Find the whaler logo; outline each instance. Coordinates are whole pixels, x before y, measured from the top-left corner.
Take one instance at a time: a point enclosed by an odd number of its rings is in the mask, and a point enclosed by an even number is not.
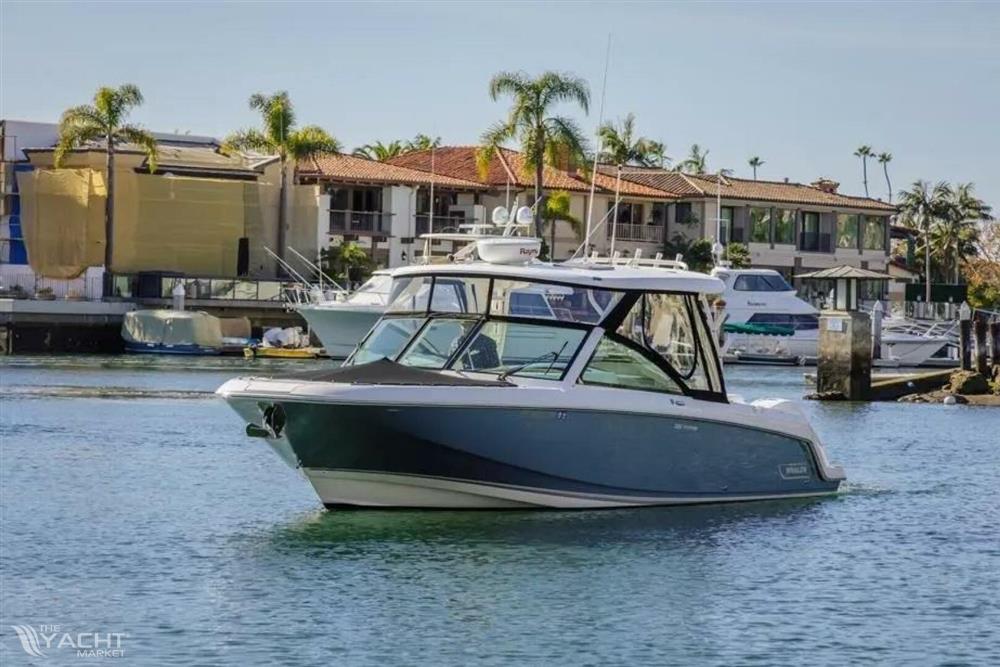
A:
[[[12,625],[12,629],[16,632],[22,648],[31,657],[46,657],[50,651],[68,649],[75,651],[76,657],[125,657],[124,641],[128,634],[115,632],[80,632],[74,633],[62,631],[59,625],[39,625],[37,629],[30,625]]]

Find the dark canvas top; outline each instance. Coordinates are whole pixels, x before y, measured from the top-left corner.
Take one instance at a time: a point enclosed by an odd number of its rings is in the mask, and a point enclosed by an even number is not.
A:
[[[509,382],[497,380],[486,380],[467,378],[445,374],[435,371],[415,368],[399,364],[387,359],[381,359],[376,361],[360,365],[301,372],[278,376],[274,379],[295,379],[309,381],[346,383],[364,385],[408,385],[431,386],[474,386],[485,387],[514,386]]]

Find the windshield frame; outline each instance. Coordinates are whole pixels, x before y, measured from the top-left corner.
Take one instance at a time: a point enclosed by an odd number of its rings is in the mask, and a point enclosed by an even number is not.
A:
[[[456,363],[471,345],[487,323],[493,321],[582,330],[586,332],[602,328],[602,335],[635,351],[660,369],[678,385],[685,396],[697,399],[718,402],[728,402],[720,354],[717,345],[706,351],[702,335],[707,335],[710,343],[713,332],[706,315],[703,296],[694,292],[662,290],[638,290],[610,289],[598,286],[585,287],[575,283],[531,279],[524,282],[558,285],[582,289],[600,290],[622,295],[597,322],[591,323],[493,312],[494,281],[518,280],[507,275],[421,272],[405,275],[409,279],[430,277],[432,281],[424,309],[414,311],[386,311],[379,320],[401,318],[424,319],[391,360],[398,363],[421,337],[426,328],[436,319],[476,320],[476,324],[466,334],[441,368],[431,370],[453,370]],[[646,308],[643,296],[647,294],[677,294],[684,298],[685,310],[693,330],[696,355],[709,381],[709,389],[698,389],[690,387],[681,373],[662,355],[648,347],[617,333],[618,328],[638,301],[642,301],[641,309]],[[469,279],[489,279],[485,312],[453,312],[433,311],[434,295],[439,277],[446,281]],[[585,335],[576,346],[558,378],[510,375],[540,380],[560,382],[565,381],[569,372],[577,366],[577,362],[590,337]],[[350,365],[378,326],[378,322],[362,339],[343,365]],[[503,374],[502,367],[492,370],[462,370],[454,372],[472,373]],[[587,368],[585,363],[575,374],[580,377]]]

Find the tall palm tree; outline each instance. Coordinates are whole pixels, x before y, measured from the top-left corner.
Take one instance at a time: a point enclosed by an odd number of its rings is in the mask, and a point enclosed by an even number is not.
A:
[[[420,150],[425,150],[438,147],[441,145],[441,136],[431,138],[428,134],[418,133],[414,138],[406,143],[404,148],[405,152],[410,152]]]
[[[597,130],[603,147],[599,159],[603,162],[618,165],[633,164],[646,167],[661,166],[667,159],[664,144],[641,136],[635,136],[635,114],[629,113],[620,123],[606,122]]]
[[[367,144],[354,150],[352,155],[382,162],[384,162],[408,151],[401,141],[396,140],[386,143],[381,141],[377,141],[371,144]]]
[[[925,301],[930,304],[931,298],[931,233],[935,224],[944,217],[953,196],[952,188],[945,182],[939,182],[933,185],[923,180],[918,180],[912,184],[911,189],[902,191],[899,197],[899,220],[902,224],[919,230],[923,236],[925,275]]]
[[[861,158],[863,169],[863,180],[866,198],[869,194],[867,176],[867,158],[875,156],[872,147],[868,145],[862,145],[854,152],[854,156]]]
[[[692,174],[703,174],[707,173],[707,160],[708,150],[702,151],[698,144],[692,144],[688,157],[679,163],[677,167],[679,171]]]
[[[892,154],[888,152],[882,152],[877,155],[877,161],[882,165],[887,185],[888,193],[888,202],[891,203],[892,201],[893,194],[891,182],[889,178],[887,167],[888,164],[893,158]]]
[[[524,155],[526,168],[534,171],[534,195],[537,203],[535,221],[536,234],[541,237],[543,220],[546,210],[543,187],[543,168],[545,164],[556,164],[567,158],[580,162],[584,162],[585,146],[584,135],[574,120],[566,116],[553,114],[553,107],[562,102],[574,103],[587,112],[590,100],[589,86],[585,80],[572,75],[548,71],[534,78],[522,72],[499,72],[489,82],[489,95],[494,102],[502,96],[511,96],[512,102],[507,119],[492,125],[481,137],[481,147],[477,153],[477,161],[482,172],[487,168],[495,150],[506,142],[517,139]],[[554,251],[554,224],[551,245]]]
[[[223,149],[227,151],[251,151],[278,156],[280,160],[280,178],[277,247],[277,256],[284,258],[287,234],[286,205],[288,184],[287,169],[290,160],[293,166],[300,161],[324,152],[339,152],[342,144],[319,126],[309,125],[296,129],[294,108],[286,91],[280,91],[270,95],[256,93],[249,98],[249,107],[261,115],[262,129],[242,129],[224,139]],[[279,265],[278,272],[283,271]]]
[[[130,143],[139,146],[147,155],[147,165],[150,172],[156,170],[157,148],[155,137],[139,127],[125,122],[132,109],[142,104],[143,97],[138,87],[132,84],[124,84],[116,88],[102,87],[95,93],[92,104],[73,107],[63,113],[59,126],[59,138],[54,155],[55,167],[60,167],[69,151],[90,142],[100,141],[104,143],[106,159],[105,242],[104,269],[108,279],[113,270],[114,212],[114,171],[116,146],[122,143]],[[111,286],[106,278],[105,287]]]
[[[753,156],[748,160],[748,164],[753,170],[753,179],[757,181],[757,168],[766,163],[758,156]]]

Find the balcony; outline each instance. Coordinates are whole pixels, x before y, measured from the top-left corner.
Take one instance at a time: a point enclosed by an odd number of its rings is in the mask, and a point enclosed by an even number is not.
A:
[[[391,219],[393,214],[379,211],[362,211],[331,209],[329,234],[354,234],[384,236],[389,236],[391,232]]]
[[[653,243],[663,243],[663,226],[655,224],[628,224],[618,223],[616,227],[616,240],[621,241],[627,241]],[[607,238],[611,239],[612,233],[612,228],[609,224],[607,234]]]
[[[818,252],[829,253],[833,252],[833,248],[831,234],[827,233],[807,232],[800,232],[798,250],[806,252]]]

